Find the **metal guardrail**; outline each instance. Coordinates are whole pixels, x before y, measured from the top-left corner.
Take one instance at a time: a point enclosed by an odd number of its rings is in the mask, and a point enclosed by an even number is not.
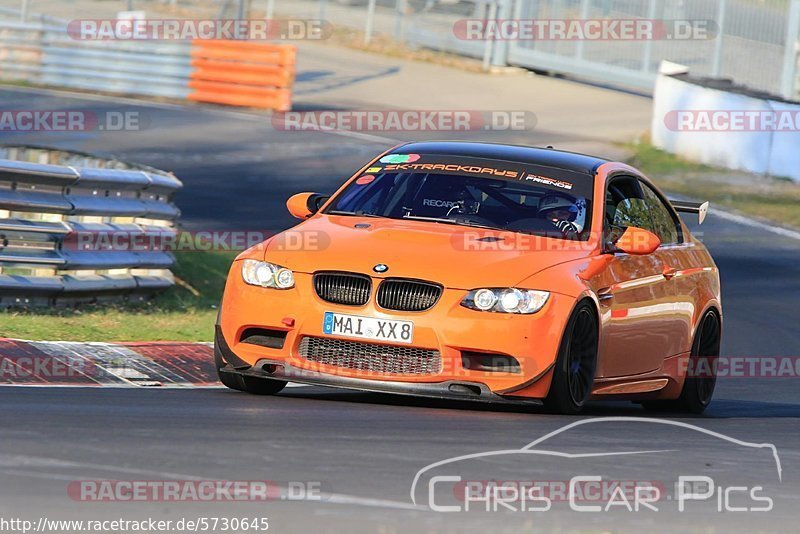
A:
[[[139,169],[119,164],[114,168],[78,166],[0,159],[0,307],[49,305],[67,302],[101,300],[108,297],[121,295],[143,297],[171,286],[175,281],[169,269],[174,265],[174,256],[157,245],[163,238],[176,235],[174,224],[180,212],[171,201],[172,195],[183,186],[175,176],[146,168]],[[28,159],[40,159],[45,151],[12,148],[1,151],[13,155],[28,152]],[[115,247],[112,236],[122,236],[125,243],[157,243],[148,247]],[[102,164],[99,160],[84,157],[83,162]]]
[[[47,23],[60,24],[64,22],[62,19],[42,13],[31,14],[31,13],[19,9],[0,6],[0,16],[11,19],[21,21],[37,20],[43,23]]]
[[[111,41],[82,41],[71,39],[63,27],[39,23],[25,23],[14,21],[0,21],[0,79],[24,80],[33,83],[70,88],[183,99],[190,93],[188,83],[192,69],[190,65],[191,42],[139,41],[135,42]]]
[[[60,87],[124,94],[171,98],[286,111],[291,107],[291,86],[294,80],[294,47],[284,44],[251,43],[243,41],[129,41],[73,40],[65,31],[66,26],[0,20],[0,79],[13,80]],[[283,81],[269,74],[255,76],[266,65],[283,70]],[[207,61],[198,61],[210,55],[209,61],[223,60],[212,73]],[[225,54],[210,49],[230,48]]]

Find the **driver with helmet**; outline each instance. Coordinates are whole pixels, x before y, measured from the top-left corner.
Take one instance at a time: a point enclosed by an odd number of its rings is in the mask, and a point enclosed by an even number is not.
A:
[[[566,197],[559,195],[547,195],[540,200],[538,211],[538,216],[552,222],[563,234],[566,239],[577,239],[580,233],[581,229],[579,225],[576,221],[579,211],[574,201]]]

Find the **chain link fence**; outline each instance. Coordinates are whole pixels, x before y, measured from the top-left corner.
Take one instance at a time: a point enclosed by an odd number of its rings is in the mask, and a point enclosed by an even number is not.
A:
[[[265,17],[323,20],[337,27],[362,32],[365,43],[377,36],[392,39],[412,47],[423,47],[483,59],[486,65],[509,65],[568,75],[608,84],[652,90],[660,61],[665,60],[688,66],[694,75],[731,79],[736,83],[786,98],[798,99],[798,34],[800,30],[800,0],[191,0],[0,0],[0,15],[41,13],[62,19],[111,17],[124,10],[142,10],[152,17],[220,18]],[[472,40],[461,38],[453,28],[467,20],[600,20],[711,21],[719,32],[714,38],[703,40],[577,40],[573,39],[537,40]]]
[[[789,98],[797,98],[798,29],[800,25],[800,2],[793,0],[502,0],[495,1],[437,0],[258,0],[254,4],[281,16],[324,19],[336,25],[363,30],[367,36],[380,33],[412,46],[420,46],[480,58],[490,54],[494,65],[512,65],[570,75],[608,83],[652,89],[660,61],[665,60],[687,65],[695,75],[733,79],[738,84]],[[594,41],[590,40],[518,40],[490,43],[459,39],[453,27],[466,19],[483,20],[494,18],[504,20],[602,20],[711,21],[718,35],[706,40]]]

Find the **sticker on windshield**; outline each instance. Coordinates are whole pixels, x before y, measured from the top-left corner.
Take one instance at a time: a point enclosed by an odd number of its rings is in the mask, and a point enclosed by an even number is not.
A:
[[[398,164],[405,163],[412,163],[417,161],[421,158],[419,154],[391,154],[385,156],[380,159],[380,163]]]
[[[355,183],[358,185],[366,185],[374,181],[376,177],[373,175],[365,175],[358,178]]]
[[[450,156],[442,154],[389,154],[381,157],[380,163],[376,163],[361,174],[407,174],[457,175],[479,179],[503,179],[589,198],[592,194],[593,184],[593,177],[588,174],[540,166],[532,163],[515,162],[502,159],[479,158],[467,156]],[[492,187],[503,187],[499,183]],[[364,184],[358,183],[353,186]]]
[[[539,183],[556,187],[567,190],[571,190],[573,188],[573,184],[568,182],[553,179],[533,174],[529,174],[525,179],[525,181],[531,181]]]
[[[479,174],[510,178],[519,178],[521,175],[520,171],[470,165],[431,163],[411,163],[407,164],[390,164],[385,166],[384,172],[411,171],[422,171],[431,172],[435,171],[444,172],[450,172],[462,174]]]

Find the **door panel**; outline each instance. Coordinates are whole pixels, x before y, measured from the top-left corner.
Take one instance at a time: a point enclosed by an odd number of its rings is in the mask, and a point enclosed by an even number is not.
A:
[[[656,253],[646,256],[617,255],[607,269],[607,284],[599,289],[603,327],[603,334],[600,344],[600,358],[598,364],[598,377],[615,377],[640,374],[658,369],[674,344],[674,331],[670,321],[664,319],[673,312],[673,297],[672,286],[663,276],[663,264]]]
[[[620,177],[610,180],[606,202],[606,235],[613,236],[619,229],[631,226],[643,228],[657,234],[664,245],[650,255],[638,256],[617,253],[605,272],[594,283],[600,299],[603,328],[598,365],[598,377],[616,377],[641,374],[660,369],[665,358],[680,353],[683,346],[685,324],[678,312],[679,306],[675,279],[684,264],[679,252],[675,248],[680,240],[673,216],[649,186],[632,177]]]
[[[677,270],[671,282],[675,297],[675,343],[671,350],[676,353],[685,353],[691,350],[694,322],[700,312],[698,308],[704,305],[706,292],[701,291],[698,287],[711,270],[707,265],[704,251],[690,243],[685,245],[674,247],[670,250],[670,257],[664,260]]]

